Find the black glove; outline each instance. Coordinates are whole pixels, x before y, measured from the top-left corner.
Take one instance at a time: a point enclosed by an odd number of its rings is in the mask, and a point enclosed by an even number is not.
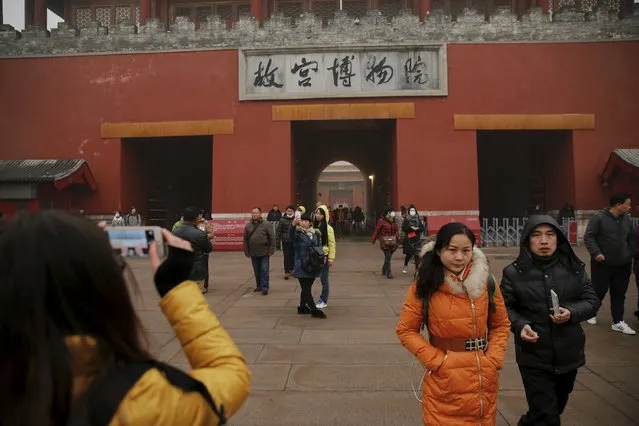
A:
[[[164,297],[168,292],[181,283],[189,279],[194,261],[194,252],[181,249],[169,246],[167,259],[158,267],[154,277],[155,286],[160,296]]]

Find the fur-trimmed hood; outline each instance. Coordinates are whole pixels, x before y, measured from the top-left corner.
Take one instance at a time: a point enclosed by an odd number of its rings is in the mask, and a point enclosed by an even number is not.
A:
[[[312,226],[310,227],[306,230],[301,227],[301,225],[296,225],[295,230],[297,231],[295,232],[310,233],[315,233],[321,240],[321,235],[322,235],[320,230],[313,227]]]
[[[470,265],[470,270],[466,278],[462,281],[449,273],[445,273],[445,280],[446,288],[453,294],[467,294],[471,300],[475,300],[485,294],[488,278],[490,274],[488,261],[484,253],[478,247],[474,247]],[[432,241],[424,245],[420,253],[420,257],[424,256],[429,252],[434,250],[435,242]]]

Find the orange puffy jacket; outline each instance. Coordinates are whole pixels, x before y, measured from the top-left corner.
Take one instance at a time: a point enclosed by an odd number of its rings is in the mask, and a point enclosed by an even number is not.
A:
[[[445,281],[435,293],[430,296],[427,329],[431,335],[447,339],[466,339],[488,335],[488,347],[486,351],[468,351],[462,352],[444,351],[432,345],[420,332],[423,316],[423,301],[416,296],[416,283],[412,285],[407,293],[396,331],[401,343],[431,372],[424,376],[422,408],[424,424],[448,426],[481,425],[495,425],[497,409],[496,404],[498,389],[498,372],[503,366],[505,351],[510,330],[510,324],[502,295],[497,285],[495,296],[496,311],[488,316],[489,298],[487,287],[489,269],[486,256],[476,247],[467,274],[461,281],[447,272]],[[434,243],[430,243],[422,250],[422,256],[434,247]]]

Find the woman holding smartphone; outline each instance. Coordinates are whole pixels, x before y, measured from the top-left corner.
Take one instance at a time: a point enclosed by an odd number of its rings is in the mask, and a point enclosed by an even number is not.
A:
[[[19,426],[48,426],[108,424],[112,426],[129,425],[221,425],[240,408],[248,395],[250,374],[242,355],[209,307],[196,284],[188,279],[193,261],[191,245],[162,229],[163,238],[168,245],[168,258],[162,263],[155,242],[148,249],[156,289],[160,296],[160,307],[171,324],[193,369],[187,374],[155,360],[143,344],[143,330],[134,309],[125,277],[126,264],[113,250],[104,230],[84,218],[61,212],[49,211],[35,214],[23,214],[12,220],[0,222],[0,337],[4,345],[0,357],[0,391],[3,401],[0,407],[0,424]]]

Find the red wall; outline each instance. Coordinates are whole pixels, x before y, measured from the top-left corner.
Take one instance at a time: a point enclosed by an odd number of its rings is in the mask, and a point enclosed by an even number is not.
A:
[[[49,158],[85,158],[92,168],[99,190],[82,206],[88,213],[112,211],[121,207],[120,167],[120,140],[101,140],[99,131],[102,122],[195,120],[219,118],[235,118],[235,134],[214,137],[213,206],[215,212],[246,212],[254,205],[288,204],[291,191],[291,144],[289,122],[271,122],[271,102],[238,102],[238,61],[236,51],[195,52],[0,60],[0,105],[5,106],[0,116],[0,159]],[[636,123],[639,112],[639,54],[639,42],[608,42],[608,43],[453,44],[448,47],[449,96],[442,98],[415,98],[417,118],[397,122],[397,191],[393,200],[409,200],[435,210],[475,210],[478,205],[478,197],[475,132],[452,130],[453,114],[530,113],[595,113],[596,131],[574,131],[572,156],[575,163],[575,206],[579,209],[597,208],[606,203],[598,178],[613,147],[639,147],[639,128]],[[332,102],[328,100],[312,100],[304,103]]]

